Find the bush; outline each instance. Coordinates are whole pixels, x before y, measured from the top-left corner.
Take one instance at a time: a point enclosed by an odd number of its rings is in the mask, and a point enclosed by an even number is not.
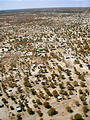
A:
[[[88,105],[86,101],[83,101],[83,105]]]
[[[85,83],[84,82],[80,82],[81,87],[86,87]]]
[[[55,88],[55,84],[52,82],[51,81],[50,87]]]
[[[9,97],[13,100],[15,100],[15,97],[12,95]]]
[[[78,78],[82,80],[83,81],[85,81],[84,75],[79,73]]]
[[[80,95],[80,100],[83,101],[85,101],[86,98],[83,94],[81,97]]]
[[[67,106],[66,108],[68,112],[72,113],[73,111],[70,106]]]
[[[56,112],[55,108],[49,108],[51,109],[47,112],[49,116],[52,116],[57,114],[57,110]]]
[[[28,101],[26,99],[24,103],[27,108],[29,108],[28,103]]]
[[[55,97],[59,96],[58,92],[55,90],[53,92],[53,96]]]
[[[76,81],[74,81],[73,84],[76,88],[78,86],[78,82]]]
[[[85,91],[89,96],[89,92],[88,89],[85,89]]]
[[[70,89],[69,94],[72,95],[73,95],[73,93]]]
[[[68,96],[68,95],[67,91],[63,90],[60,90],[60,94]]]
[[[40,120],[43,120],[43,118],[40,118]]]
[[[28,80],[26,81],[24,81],[24,86],[27,87],[32,87]]]
[[[79,90],[79,94],[83,94],[83,92],[80,88]]]
[[[69,77],[69,80],[72,81],[73,81],[73,79],[70,75]]]
[[[83,120],[82,115],[78,113],[74,115],[74,119],[77,120]]]
[[[51,92],[48,90],[50,89],[44,88],[45,92],[49,95],[47,96],[52,96]]]
[[[75,101],[75,103],[78,107],[80,105],[78,101]]]
[[[83,106],[83,111],[85,115],[89,110],[87,106]]]
[[[35,89],[31,89],[30,92],[31,90],[32,95],[36,95],[36,93]]]
[[[72,86],[68,86],[67,89],[70,90],[74,90],[74,87]]]
[[[69,77],[71,75],[71,71],[69,70],[66,71],[66,72]]]
[[[60,76],[62,77],[60,78],[65,79],[65,76],[63,75]]]
[[[43,114],[39,109],[37,112],[40,117],[44,116],[43,115]]]
[[[8,101],[4,98],[2,98],[2,100],[4,104],[8,104]]]
[[[22,120],[22,118],[20,114],[17,115],[17,120]]]
[[[83,67],[82,64],[78,65],[82,68]]]
[[[44,102],[44,107],[47,108],[51,108],[51,107],[48,102]]]
[[[9,107],[11,108],[9,109],[14,110],[14,107],[12,106]]]
[[[36,103],[39,105],[42,105],[42,102],[38,99],[36,99]]]
[[[29,108],[28,107],[27,112],[31,115],[35,114],[35,112],[31,109],[33,108]]]
[[[24,107],[25,107],[23,103],[24,102],[19,101],[19,104],[22,110],[24,111],[25,110]]]
[[[17,89],[19,93],[22,93],[23,91],[21,87],[22,86],[18,86]]]
[[[63,82],[59,84],[59,87],[62,89],[66,88],[64,87],[64,83]]]

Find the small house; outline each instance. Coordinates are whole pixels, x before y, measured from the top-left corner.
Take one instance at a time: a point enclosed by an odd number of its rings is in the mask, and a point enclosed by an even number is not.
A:
[[[90,64],[86,64],[86,66],[90,66]]]
[[[38,48],[39,51],[43,51],[45,49],[41,48]]]
[[[4,106],[3,103],[0,102],[0,108],[2,108]]]
[[[12,89],[10,88],[9,87],[8,92],[12,92]]]
[[[57,99],[60,100],[63,98],[61,96],[57,96]]]
[[[70,59],[69,55],[68,57],[67,55],[66,59]]]
[[[17,107],[16,110],[17,112],[21,112],[22,111],[21,107]]]

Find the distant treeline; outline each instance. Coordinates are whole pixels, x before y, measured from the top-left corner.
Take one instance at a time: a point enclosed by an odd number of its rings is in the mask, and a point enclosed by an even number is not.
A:
[[[81,13],[87,10],[89,12],[90,12],[90,8],[38,8],[34,9],[24,9],[10,10],[4,10],[0,11],[0,16],[2,14],[6,15],[4,14],[9,14],[9,15],[13,14],[17,14],[18,13],[19,14],[29,12],[33,14],[34,13],[43,13],[41,12],[45,13],[43,12],[49,13],[47,12],[52,13],[50,12],[57,13]]]

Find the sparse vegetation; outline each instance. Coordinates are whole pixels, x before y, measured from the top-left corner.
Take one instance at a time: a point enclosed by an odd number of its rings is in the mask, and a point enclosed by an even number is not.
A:
[[[55,108],[50,108],[48,112],[48,115],[51,116],[56,115],[57,114],[57,110],[56,112]]]
[[[89,41],[90,37],[89,32],[90,34],[90,8],[49,8],[51,9],[45,8],[46,9],[34,9],[6,11],[0,11],[0,115],[1,113],[0,119],[4,120],[15,120],[26,119],[24,120],[30,119],[34,120],[36,119],[40,120],[49,119],[58,119],[65,120],[63,119],[80,120],[88,120],[90,116],[89,111],[89,94],[90,96],[89,90],[90,64],[89,60],[90,56],[90,48],[89,50],[90,43]]]
[[[73,111],[70,106],[67,106],[66,109],[68,112],[72,113]]]
[[[51,108],[50,104],[48,102],[44,102],[44,107],[47,108]]]
[[[74,115],[74,119],[77,120],[83,120],[82,115],[78,113]]]

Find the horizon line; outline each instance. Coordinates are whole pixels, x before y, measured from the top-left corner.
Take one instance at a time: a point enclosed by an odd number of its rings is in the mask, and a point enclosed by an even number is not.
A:
[[[67,6],[69,7],[43,7],[31,8],[22,8],[10,9],[6,9],[2,10],[4,9],[0,10],[0,11],[4,11],[17,10],[25,10],[32,9],[30,10],[35,9],[45,9],[49,8],[47,9],[51,8],[49,9],[54,8],[90,8],[90,7],[73,7],[69,6],[71,7]]]

